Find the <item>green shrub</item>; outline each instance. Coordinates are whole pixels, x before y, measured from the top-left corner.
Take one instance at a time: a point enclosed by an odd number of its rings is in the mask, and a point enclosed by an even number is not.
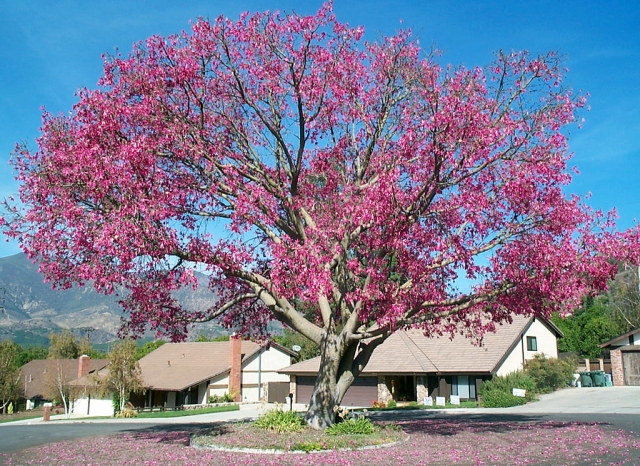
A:
[[[526,396],[523,400],[530,401],[535,400],[537,391],[535,381],[527,374],[521,371],[517,371],[504,376],[494,376],[492,380],[484,382],[481,387],[478,394],[483,397],[483,406],[486,406],[487,394],[494,391],[505,393],[512,395],[513,388],[523,389],[526,390]]]
[[[522,405],[526,403],[526,398],[522,397],[516,397],[511,393],[498,390],[492,390],[483,395],[483,407],[492,408],[503,408],[515,406]]]
[[[211,404],[222,403],[233,402],[235,397],[231,394],[225,392],[223,395],[210,395],[208,398],[208,403]]]
[[[360,417],[347,419],[341,422],[334,424],[326,429],[325,432],[329,435],[338,435],[361,434],[371,434],[375,432],[376,428],[371,421],[363,416],[358,416]]]
[[[543,354],[536,354],[532,360],[527,361],[525,371],[535,382],[536,388],[539,393],[546,393],[551,392],[561,387],[568,386],[572,379],[576,368],[575,362],[570,360],[562,360],[554,358],[548,358]]]
[[[395,400],[390,400],[387,404],[387,408],[396,408],[397,406],[397,404]]]
[[[305,426],[304,421],[296,412],[290,411],[284,411],[277,407],[276,409],[270,410],[261,415],[254,423],[255,426],[263,429],[275,431],[279,433],[289,433],[301,431]]]

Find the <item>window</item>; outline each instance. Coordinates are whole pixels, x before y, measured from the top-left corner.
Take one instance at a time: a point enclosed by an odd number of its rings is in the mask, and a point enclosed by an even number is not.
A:
[[[462,399],[476,399],[476,393],[475,389],[476,381],[476,376],[452,376],[452,387],[451,394],[459,396]]]
[[[536,337],[527,337],[527,350],[530,351],[537,351],[537,341]]]

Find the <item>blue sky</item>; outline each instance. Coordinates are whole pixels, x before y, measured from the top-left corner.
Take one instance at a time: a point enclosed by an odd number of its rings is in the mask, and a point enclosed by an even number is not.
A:
[[[632,227],[640,216],[640,191],[637,180],[640,173],[640,62],[640,3],[634,0],[605,2],[547,1],[450,1],[334,0],[334,11],[340,21],[363,26],[371,39],[380,34],[387,35],[404,26],[412,28],[426,49],[433,45],[444,52],[441,62],[471,67],[490,63],[495,50],[528,50],[533,53],[555,50],[567,56],[568,81],[574,90],[589,92],[590,111],[582,115],[586,121],[582,129],[571,128],[570,149],[575,152],[574,163],[581,173],[567,191],[584,196],[591,191],[590,206],[605,210],[618,208],[620,229]],[[101,54],[114,52],[116,47],[125,55],[134,43],[155,34],[168,35],[189,28],[189,22],[199,16],[214,18],[222,14],[235,20],[242,11],[280,10],[311,14],[320,6],[320,1],[131,1],[3,0],[0,6],[0,177],[0,199],[16,194],[18,188],[8,161],[16,142],[27,142],[32,149],[38,133],[42,106],[52,113],[67,112],[76,101],[75,92],[80,87],[94,87],[102,72]],[[0,241],[0,257],[20,252],[17,243]]]

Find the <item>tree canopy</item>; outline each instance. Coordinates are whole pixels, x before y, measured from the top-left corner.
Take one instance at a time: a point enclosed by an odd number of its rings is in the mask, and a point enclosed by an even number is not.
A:
[[[118,400],[120,413],[124,410],[129,397],[131,393],[142,393],[145,391],[142,378],[141,370],[136,355],[138,348],[135,341],[131,339],[127,339],[115,343],[108,355],[109,363],[109,371],[105,381],[104,387],[109,391],[114,394],[114,399]]]
[[[0,342],[0,412],[5,412],[5,409],[11,402],[16,401],[23,395],[23,387],[20,366],[16,363],[20,349],[19,345],[7,340],[4,340]]]
[[[37,150],[20,145],[13,156],[22,200],[0,223],[59,288],[89,281],[102,293],[123,289],[128,331],[140,333],[148,326],[179,341],[190,323],[218,318],[225,326],[260,336],[271,318],[279,320],[319,346],[323,361],[306,420],[315,427],[332,423],[333,410],[377,346],[396,329],[415,325],[428,335],[459,334],[478,339],[515,313],[544,316],[573,309],[583,296],[603,288],[616,270],[609,258],[637,262],[637,232],[616,233],[613,215],[593,211],[576,196],[564,195],[571,178],[566,133],[586,99],[564,87],[561,61],[556,54],[500,53],[487,68],[440,67],[437,54],[425,54],[408,29],[372,42],[363,40],[364,29],[337,22],[328,3],[316,15],[246,14],[235,22],[225,18],[195,21],[190,32],[164,38],[155,36],[137,45],[128,56],[106,57],[98,89],[83,89],[69,116],[45,115]],[[203,312],[183,309],[170,293],[180,287],[197,286],[193,264],[207,269],[216,303]]]

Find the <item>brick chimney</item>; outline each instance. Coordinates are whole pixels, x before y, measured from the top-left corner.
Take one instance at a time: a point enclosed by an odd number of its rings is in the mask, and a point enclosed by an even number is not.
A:
[[[234,334],[230,336],[229,343],[229,356],[230,358],[229,363],[230,367],[229,382],[229,395],[234,394],[234,401],[241,401],[241,391],[242,361],[242,341],[239,335]]]
[[[79,361],[78,370],[78,377],[76,378],[80,378],[89,374],[90,368],[90,357],[86,355],[81,355],[78,360]]]

